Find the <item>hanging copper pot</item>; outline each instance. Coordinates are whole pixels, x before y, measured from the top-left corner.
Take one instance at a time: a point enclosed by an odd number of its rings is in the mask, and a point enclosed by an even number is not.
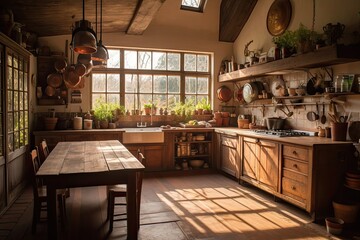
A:
[[[226,86],[222,86],[217,89],[217,96],[219,100],[223,102],[227,102],[231,100],[233,94],[231,89]]]
[[[55,61],[54,66],[57,72],[62,72],[60,73],[64,72],[67,66],[67,63],[65,59],[59,59]]]

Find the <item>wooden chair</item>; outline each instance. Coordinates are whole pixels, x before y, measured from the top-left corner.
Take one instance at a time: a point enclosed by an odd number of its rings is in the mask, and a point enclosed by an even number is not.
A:
[[[43,139],[39,146],[40,152],[39,150],[40,156],[40,160],[41,164],[44,162],[50,153],[50,151],[48,147],[47,143],[45,139]]]
[[[107,220],[111,220],[109,222],[109,232],[112,232],[113,228],[113,222],[115,221],[119,221],[126,220],[126,212],[124,213],[115,214],[114,212],[115,210],[115,206],[117,206],[121,205],[126,206],[127,188],[126,184],[120,184],[116,185],[113,185],[107,186],[108,200],[108,205]],[[138,188],[137,197],[137,208],[139,212],[140,210],[141,195],[142,181],[143,173],[139,172],[137,176],[137,190]],[[138,159],[142,164],[145,160],[145,158],[143,154],[138,149]],[[124,198],[125,200],[124,202],[120,202],[116,203],[114,199],[119,197],[120,198]],[[140,218],[139,220],[140,213],[137,214],[138,218],[137,220],[139,224]]]
[[[36,176],[36,174],[40,167],[41,163],[39,157],[38,151],[38,147],[34,148],[30,154],[32,165],[32,183],[33,187],[34,205],[33,210],[32,229],[32,233],[35,234],[36,232],[36,227],[37,223],[41,221],[41,211],[48,211],[46,206],[47,202],[47,198],[46,187],[43,183],[41,179]],[[57,194],[57,200],[59,205],[60,215],[60,219],[63,227],[65,223],[66,211],[66,205],[65,201],[66,197],[65,195],[65,191],[60,189]]]
[[[39,149],[40,149],[39,153],[40,159],[40,164],[42,164],[46,159],[50,153],[50,151],[48,147],[47,143],[45,139],[43,139],[41,143],[39,145]],[[68,188],[66,188],[66,197],[70,197],[70,189]]]

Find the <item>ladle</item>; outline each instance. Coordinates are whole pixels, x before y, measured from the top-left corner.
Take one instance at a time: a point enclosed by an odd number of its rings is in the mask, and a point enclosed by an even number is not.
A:
[[[320,119],[320,122],[323,124],[325,124],[327,119],[326,120],[325,109],[325,105],[323,102],[323,111],[322,115]]]

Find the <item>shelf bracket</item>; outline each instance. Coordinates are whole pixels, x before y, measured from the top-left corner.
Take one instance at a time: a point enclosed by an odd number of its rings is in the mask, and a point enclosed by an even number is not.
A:
[[[323,69],[325,71],[332,81],[334,80],[333,77],[333,69],[330,67],[324,67],[320,68]]]

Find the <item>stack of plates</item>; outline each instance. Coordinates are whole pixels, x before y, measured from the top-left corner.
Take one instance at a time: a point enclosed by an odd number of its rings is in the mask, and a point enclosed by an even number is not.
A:
[[[348,187],[352,189],[360,190],[360,172],[346,172],[346,176],[345,183],[346,187]]]

